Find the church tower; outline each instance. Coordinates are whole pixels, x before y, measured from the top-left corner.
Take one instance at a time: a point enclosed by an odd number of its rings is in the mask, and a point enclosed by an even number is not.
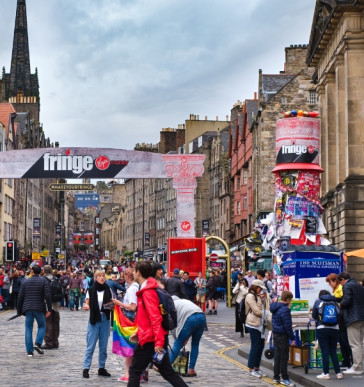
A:
[[[15,23],[13,44],[10,73],[6,73],[4,69],[2,75],[5,86],[5,101],[12,103],[17,112],[29,112],[30,116],[35,122],[39,122],[40,107],[38,74],[36,69],[34,74],[31,74],[28,34],[26,6],[26,0],[17,0],[17,6]]]

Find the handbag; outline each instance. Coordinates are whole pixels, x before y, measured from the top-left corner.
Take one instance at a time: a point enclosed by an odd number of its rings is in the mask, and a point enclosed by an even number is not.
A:
[[[263,320],[263,324],[269,332],[273,330],[272,321],[272,313],[269,311],[265,310],[264,313]]]
[[[188,373],[189,360],[190,352],[186,350],[184,346],[175,360],[172,365],[173,370],[182,376],[186,376]]]
[[[235,294],[232,300],[232,305],[236,305],[238,294]]]

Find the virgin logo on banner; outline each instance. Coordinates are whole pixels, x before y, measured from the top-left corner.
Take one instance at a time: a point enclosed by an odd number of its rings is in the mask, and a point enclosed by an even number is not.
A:
[[[191,226],[191,223],[187,221],[183,221],[181,224],[181,229],[185,231],[186,231],[190,230]]]

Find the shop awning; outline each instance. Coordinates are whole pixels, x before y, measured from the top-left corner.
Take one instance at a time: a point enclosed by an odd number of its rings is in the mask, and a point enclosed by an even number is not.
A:
[[[358,250],[353,251],[349,252],[345,252],[346,256],[351,256],[360,258],[364,258],[364,249],[360,249]]]

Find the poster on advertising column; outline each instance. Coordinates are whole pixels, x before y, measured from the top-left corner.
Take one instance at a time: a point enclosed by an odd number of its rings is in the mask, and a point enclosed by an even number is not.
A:
[[[41,235],[40,225],[41,219],[39,218],[34,218],[33,221],[33,238],[35,239],[39,239]]]

